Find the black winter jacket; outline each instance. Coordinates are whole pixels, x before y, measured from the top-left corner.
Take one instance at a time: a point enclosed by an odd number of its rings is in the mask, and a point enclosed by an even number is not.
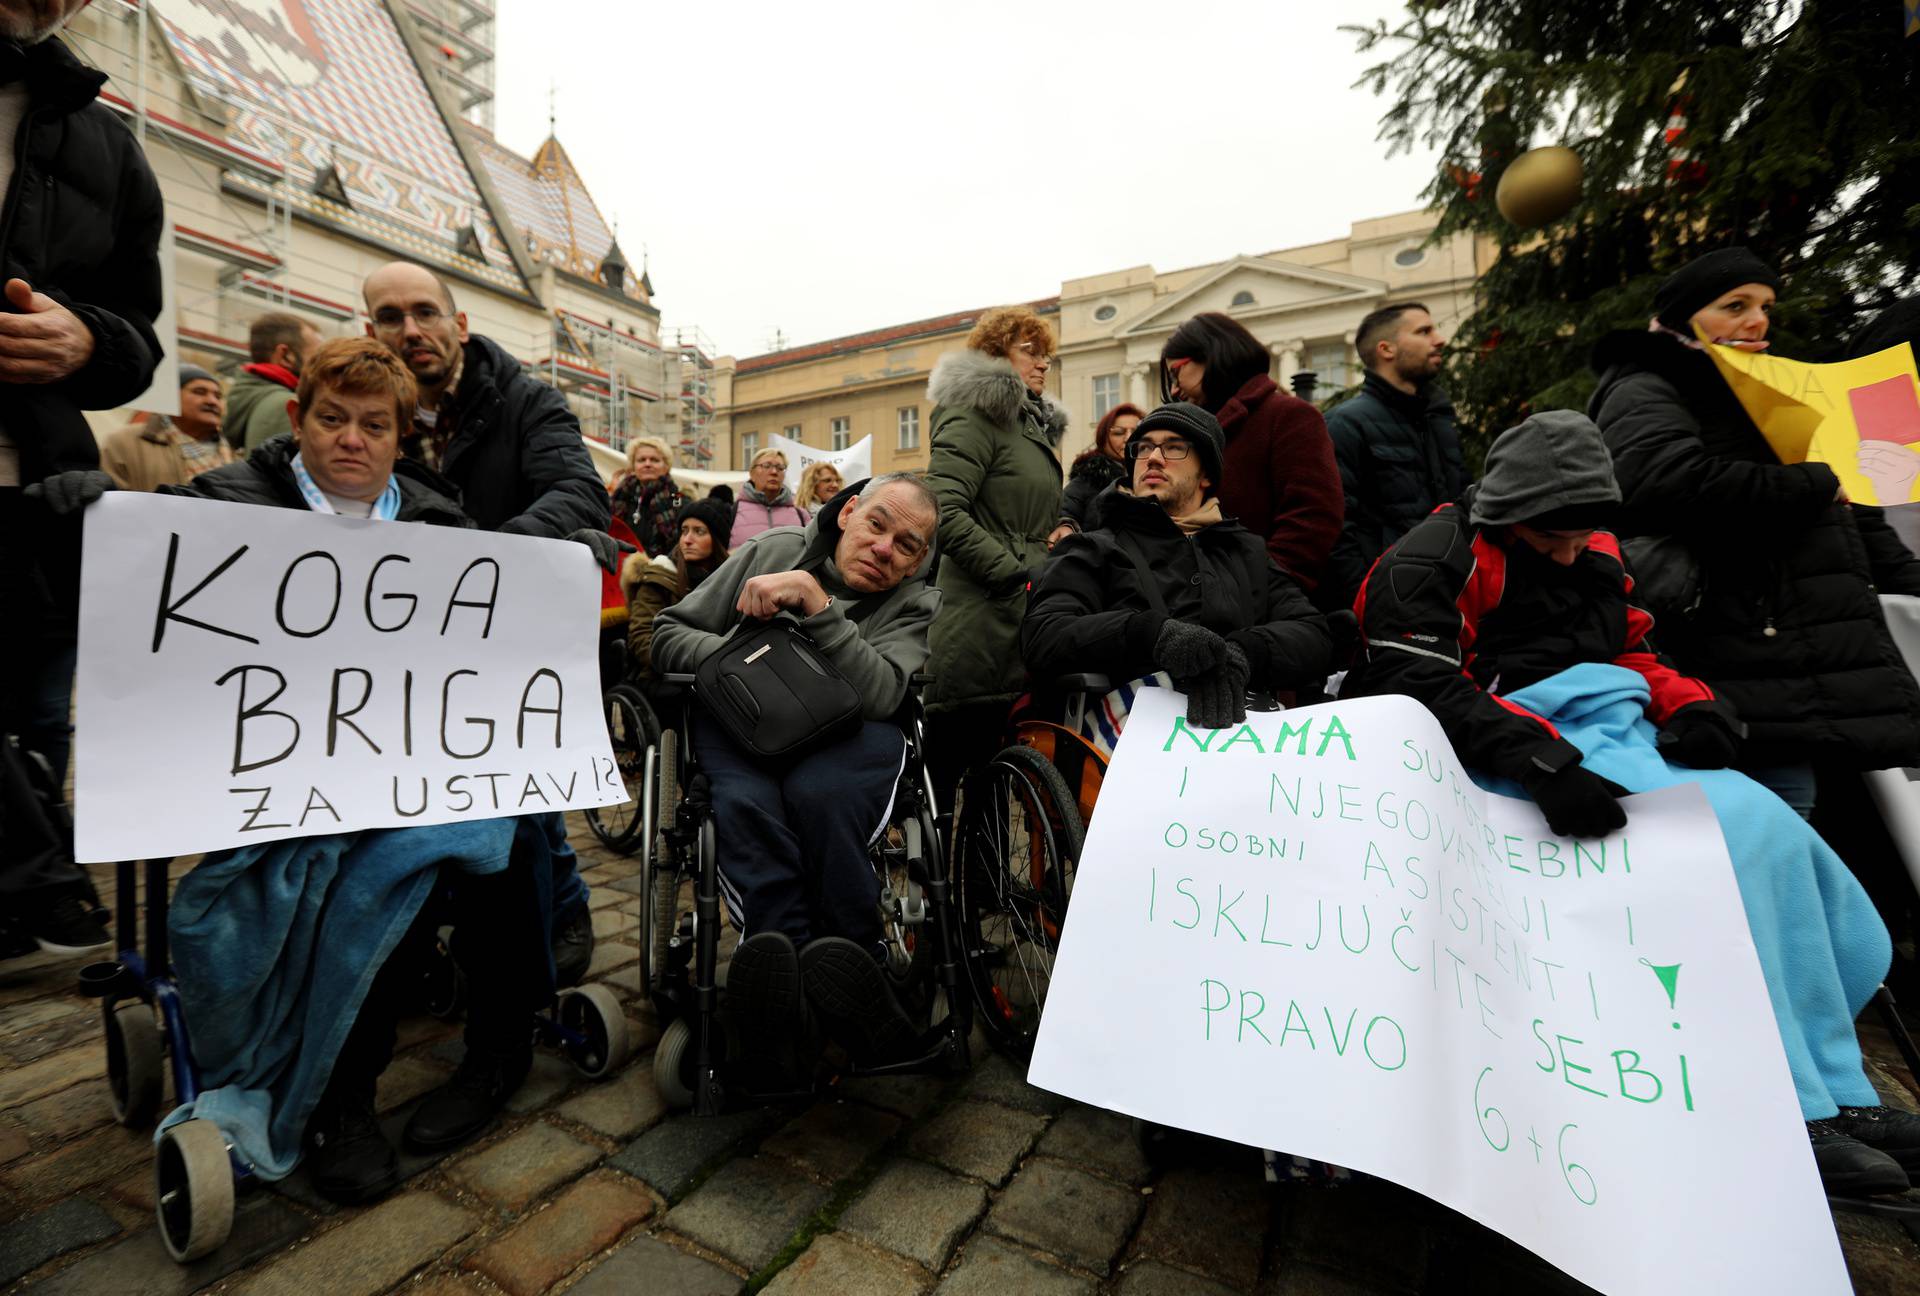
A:
[[[1920,764],[1920,690],[1895,649],[1878,603],[1879,592],[1920,594],[1920,566],[1875,507],[1835,503],[1838,480],[1824,464],[1782,465],[1706,355],[1660,334],[1624,332],[1602,339],[1594,360],[1602,375],[1588,410],[1605,435],[1624,497],[1621,534],[1673,536],[1685,541],[1700,563],[1701,595],[1691,614],[1662,622],[1662,641],[1680,665],[1731,700],[1750,729],[1744,756],[1756,765],[1829,758],[1859,769]]]
[[[1077,530],[1089,530],[1100,525],[1092,507],[1096,498],[1109,486],[1128,477],[1128,466],[1095,448],[1082,453],[1072,461],[1062,500],[1062,522],[1071,522]]]
[[[1350,606],[1374,561],[1441,504],[1456,500],[1468,482],[1451,402],[1439,388],[1430,386],[1415,396],[1401,392],[1376,373],[1367,372],[1360,393],[1329,411],[1326,420],[1345,492],[1345,521],[1331,558],[1325,606]]]
[[[185,484],[161,486],[156,493],[204,498],[229,502],[304,510],[310,507],[298,486],[291,465],[296,449],[292,434],[281,434],[261,444],[245,459],[204,472]],[[395,463],[394,474],[402,496],[396,520],[473,529],[475,524],[461,511],[453,484],[416,462],[402,458]]]
[[[452,418],[455,431],[439,470],[459,488],[462,507],[481,529],[562,539],[579,529],[606,530],[611,518],[609,497],[584,444],[578,422],[560,391],[528,375],[519,363],[489,338],[475,335],[465,344],[462,374],[453,398],[440,409],[440,418]]]
[[[1649,638],[1654,618],[1631,600],[1633,585],[1613,534],[1596,530],[1587,551],[1565,568],[1509,536],[1505,527],[1476,527],[1469,520],[1472,490],[1460,504],[1442,506],[1405,536],[1375,564],[1357,601],[1362,655],[1342,687],[1342,697],[1398,693],[1413,697],[1434,713],[1463,761],[1472,767],[1518,780],[1576,762],[1581,753],[1548,722],[1502,697],[1582,662],[1609,663],[1637,671],[1649,685],[1648,719],[1662,726],[1682,707],[1708,705],[1732,719],[1732,712],[1706,684],[1681,674],[1655,650]]]
[[[1231,518],[1187,536],[1154,501],[1138,499],[1116,486],[1103,491],[1094,503],[1101,525],[1058,541],[1030,598],[1021,633],[1021,649],[1030,674],[1041,681],[1076,673],[1100,673],[1117,683],[1154,673],[1153,647],[1165,618],[1156,612],[1127,546],[1135,545],[1161,595],[1167,617],[1204,626],[1238,644],[1248,657],[1253,688],[1283,690],[1322,683],[1331,667],[1332,643],[1325,622],[1291,578],[1270,559],[1265,541]]]

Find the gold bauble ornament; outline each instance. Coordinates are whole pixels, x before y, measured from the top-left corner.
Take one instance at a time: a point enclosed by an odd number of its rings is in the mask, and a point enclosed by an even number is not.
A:
[[[1532,149],[1515,160],[1502,175],[1495,193],[1496,205],[1502,216],[1519,228],[1534,228],[1558,219],[1571,210],[1581,197],[1583,166],[1578,154],[1568,147],[1555,145]]]

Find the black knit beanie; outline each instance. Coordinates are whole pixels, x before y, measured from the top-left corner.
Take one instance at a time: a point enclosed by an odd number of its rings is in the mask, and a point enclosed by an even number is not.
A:
[[[683,507],[676,519],[676,525],[690,518],[699,520],[707,527],[718,548],[725,549],[732,528],[734,509],[728,504],[710,497],[690,502]]]
[[[1782,281],[1774,270],[1746,247],[1728,247],[1702,255],[1669,276],[1656,290],[1654,302],[1657,321],[1665,327],[1688,337],[1692,336],[1691,317],[1726,292],[1749,283],[1761,283],[1780,293]]]
[[[1213,484],[1213,489],[1217,491],[1222,481],[1225,434],[1216,417],[1201,406],[1190,402],[1174,402],[1158,406],[1140,422],[1129,436],[1128,446],[1142,439],[1145,433],[1157,429],[1175,432],[1184,437],[1193,445],[1200,458],[1203,472]]]

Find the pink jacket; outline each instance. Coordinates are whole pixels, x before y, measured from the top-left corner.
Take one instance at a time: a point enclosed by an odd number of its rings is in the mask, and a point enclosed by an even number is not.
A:
[[[743,490],[735,501],[735,516],[728,543],[729,550],[736,550],[747,540],[771,528],[785,526],[806,526],[810,515],[796,503],[791,493],[785,490],[775,503],[767,504],[753,497],[749,490]]]

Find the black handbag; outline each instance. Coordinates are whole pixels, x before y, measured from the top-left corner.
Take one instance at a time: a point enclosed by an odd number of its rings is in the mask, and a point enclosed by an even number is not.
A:
[[[1634,599],[1660,620],[1676,624],[1688,619],[1701,603],[1703,584],[1701,563],[1688,543],[1675,535],[1630,538],[1622,546],[1628,567],[1634,581]]]
[[[853,734],[862,723],[862,700],[857,690],[831,663],[791,614],[783,612],[767,620],[745,620],[696,668],[694,693],[740,747],[764,761],[789,760]],[[863,599],[847,613],[854,620],[875,600]]]

